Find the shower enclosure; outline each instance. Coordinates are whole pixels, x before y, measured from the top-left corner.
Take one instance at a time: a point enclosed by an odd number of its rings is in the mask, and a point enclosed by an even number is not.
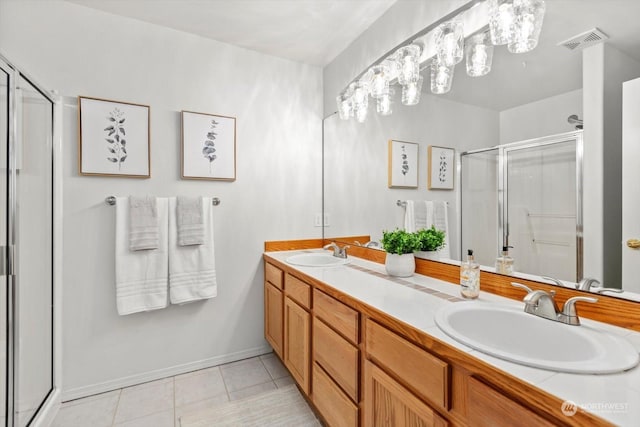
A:
[[[476,260],[482,265],[493,266],[503,246],[511,246],[510,253],[515,260],[515,269],[519,272],[555,277],[561,280],[576,282],[582,278],[582,131],[567,133],[484,149],[461,153],[461,245],[462,250],[473,249]]]
[[[8,426],[27,426],[33,421],[53,391],[53,149],[54,101],[49,93],[43,90],[0,55],[0,204],[0,263],[0,350],[1,424]]]

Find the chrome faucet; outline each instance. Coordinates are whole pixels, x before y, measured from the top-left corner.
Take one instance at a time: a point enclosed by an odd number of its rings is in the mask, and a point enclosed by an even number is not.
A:
[[[335,257],[347,259],[347,249],[351,246],[345,245],[344,247],[340,248],[335,242],[331,242],[331,243],[324,246],[323,249],[327,250],[329,249],[333,249],[333,256]]]
[[[598,293],[608,292],[617,293],[622,293],[623,291],[622,289],[612,288],[608,288],[600,286],[593,286],[595,285],[599,285],[601,284],[599,280],[592,278],[583,278],[580,282],[576,284],[576,289],[580,290],[593,292]]]
[[[580,323],[575,303],[579,301],[594,303],[599,300],[596,298],[578,296],[570,298],[565,302],[562,311],[559,310],[555,300],[555,291],[548,292],[541,290],[533,290],[527,286],[518,283],[512,282],[512,286],[526,290],[527,294],[523,300],[525,304],[524,311],[547,319],[571,325],[580,325]]]

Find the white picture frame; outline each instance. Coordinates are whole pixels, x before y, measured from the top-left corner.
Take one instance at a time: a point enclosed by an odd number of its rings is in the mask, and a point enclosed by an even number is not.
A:
[[[418,188],[418,160],[419,144],[409,142],[394,140],[388,140],[388,188]]]
[[[182,179],[236,181],[236,118],[234,117],[187,111],[182,111],[181,174]]]
[[[139,178],[150,178],[150,107],[146,105],[80,96],[78,100],[79,128],[79,174],[86,176],[105,176]]]
[[[428,182],[427,188],[430,190],[454,190],[455,149],[451,148],[429,145],[428,150]]]

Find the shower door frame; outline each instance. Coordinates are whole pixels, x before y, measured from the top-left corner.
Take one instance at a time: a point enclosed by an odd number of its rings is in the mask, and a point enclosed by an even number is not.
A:
[[[497,242],[502,242],[502,246],[509,246],[508,202],[508,181],[507,177],[508,165],[507,155],[511,152],[526,149],[537,148],[566,142],[575,141],[576,179],[576,274],[577,282],[583,278],[583,146],[583,130],[577,130],[568,132],[505,144],[474,150],[465,151],[460,154],[459,173],[458,182],[462,183],[462,162],[463,156],[477,154],[497,150],[498,164],[498,231]],[[462,220],[462,203],[463,197],[462,188],[460,185],[459,206],[461,207],[458,222],[460,226],[460,249],[463,245]]]
[[[40,86],[2,55],[0,53],[0,67],[9,75],[8,100],[8,116],[7,178],[6,223],[1,225],[6,228],[6,249],[2,260],[7,286],[7,292],[6,345],[6,384],[1,384],[5,389],[5,425],[11,427],[17,424],[15,408],[20,383],[17,374],[19,370],[19,348],[16,344],[16,340],[19,335],[19,322],[17,318],[19,297],[18,279],[16,275],[17,255],[17,246],[19,242],[19,234],[17,228],[17,166],[18,116],[16,95],[18,88],[18,79],[21,77],[51,103],[51,164],[51,206],[52,210],[51,227],[51,308],[51,360],[51,386],[28,423],[38,419],[53,401],[57,386],[56,352],[57,338],[55,333],[57,318],[56,272],[55,249],[59,246],[56,240],[56,206],[55,197],[57,176],[55,159],[56,143],[59,134],[57,119],[59,103],[51,93]]]

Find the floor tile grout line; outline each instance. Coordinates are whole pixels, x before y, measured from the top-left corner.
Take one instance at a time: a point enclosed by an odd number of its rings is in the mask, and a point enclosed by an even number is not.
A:
[[[172,392],[173,398],[172,413],[173,427],[179,427],[175,424],[177,424],[176,415],[176,411],[175,382],[175,376],[173,376],[172,379],[172,385],[173,385],[172,389],[173,393]]]

